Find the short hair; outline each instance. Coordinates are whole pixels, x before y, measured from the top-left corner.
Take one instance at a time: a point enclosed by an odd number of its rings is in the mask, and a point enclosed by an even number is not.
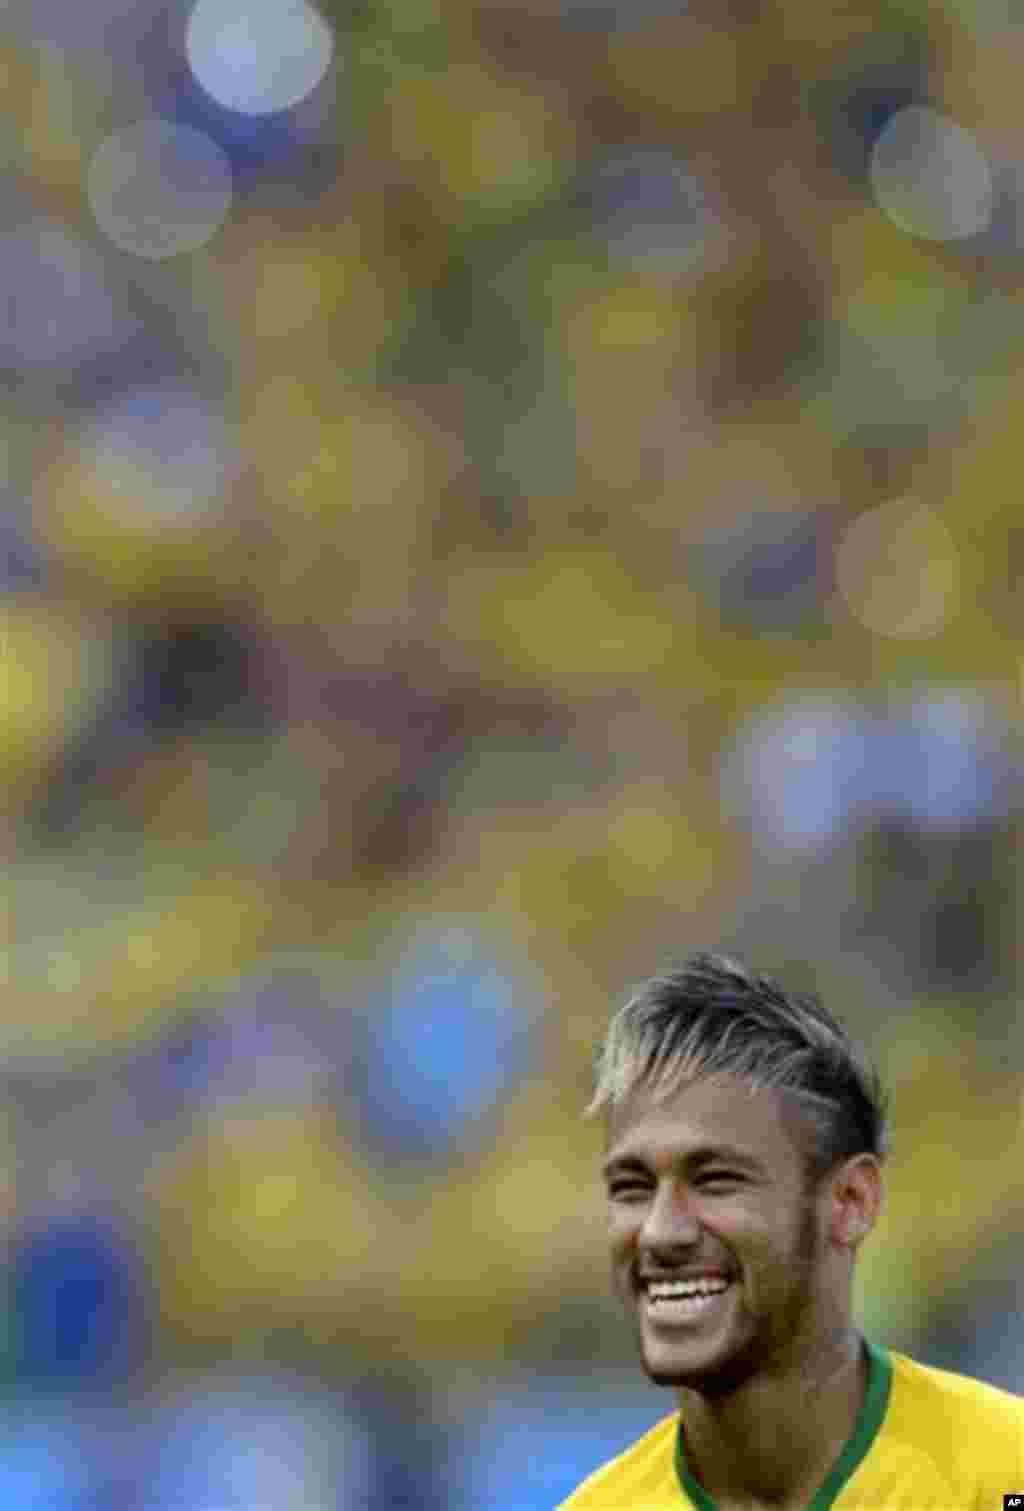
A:
[[[755,974],[725,955],[702,952],[690,955],[681,966],[651,977],[613,1014],[604,1039],[595,1052],[595,1093],[584,1113],[585,1119],[620,1103],[641,1084],[661,1099],[695,1079],[726,1072],[746,1082],[752,1091],[772,1088],[788,1095],[809,1121],[813,1134],[805,1153],[805,1176],[814,1183],[855,1154],[868,1152],[883,1160],[890,1151],[887,1096],[876,1069],[815,994],[787,992],[772,978]]]

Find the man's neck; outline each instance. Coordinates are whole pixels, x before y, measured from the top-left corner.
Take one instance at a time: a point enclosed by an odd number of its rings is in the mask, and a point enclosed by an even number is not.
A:
[[[711,1400],[697,1392],[684,1391],[682,1403],[687,1457],[690,1469],[722,1511],[792,1511],[805,1507],[825,1478],[853,1430],[864,1399],[869,1369],[860,1336],[851,1328],[839,1339],[831,1340],[827,1351],[806,1362],[788,1378],[756,1377],[723,1401]]]

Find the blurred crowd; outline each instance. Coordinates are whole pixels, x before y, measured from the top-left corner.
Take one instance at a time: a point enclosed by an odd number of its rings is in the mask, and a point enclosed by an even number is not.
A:
[[[541,1511],[672,1404],[642,1379],[608,1292],[594,1128],[582,1124],[594,1044],[627,985],[695,948],[724,948],[824,999],[876,1055],[894,1094],[895,1146],[885,1219],[860,1261],[858,1312],[879,1341],[1024,1391],[1019,1251],[1024,1222],[1018,858],[1024,783],[1016,396],[1024,384],[1024,162],[1018,153],[1024,26],[1006,5],[632,0],[95,0],[12,0],[0,23],[4,305],[0,306],[0,761],[5,869],[4,1152],[7,1265],[0,1503],[14,1511],[324,1511],[365,1506]]]

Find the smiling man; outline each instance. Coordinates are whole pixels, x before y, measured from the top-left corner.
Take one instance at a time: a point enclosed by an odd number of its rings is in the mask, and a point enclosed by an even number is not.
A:
[[[815,997],[793,994],[721,955],[697,954],[680,968],[648,980],[614,1016],[598,1058],[597,1089],[586,1115],[607,1114],[606,1184],[614,1287],[632,1319],[643,1369],[654,1383],[675,1390],[680,1408],[583,1483],[559,1511],[1002,1511],[1004,1494],[1024,1493],[1024,1400],[985,1383],[924,1365],[865,1338],[852,1322],[851,1297],[855,1254],[880,1213],[888,1142],[885,1098],[877,1076]]]

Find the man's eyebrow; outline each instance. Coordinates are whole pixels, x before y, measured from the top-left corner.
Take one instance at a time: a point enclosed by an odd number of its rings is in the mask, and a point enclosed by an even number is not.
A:
[[[765,1167],[758,1159],[745,1151],[726,1145],[707,1145],[690,1150],[679,1158],[678,1164],[694,1169],[713,1163],[723,1162],[740,1166],[754,1173],[764,1173]],[[640,1155],[624,1151],[607,1158],[602,1167],[602,1173],[606,1179],[618,1171],[632,1170],[648,1170],[648,1163]]]

